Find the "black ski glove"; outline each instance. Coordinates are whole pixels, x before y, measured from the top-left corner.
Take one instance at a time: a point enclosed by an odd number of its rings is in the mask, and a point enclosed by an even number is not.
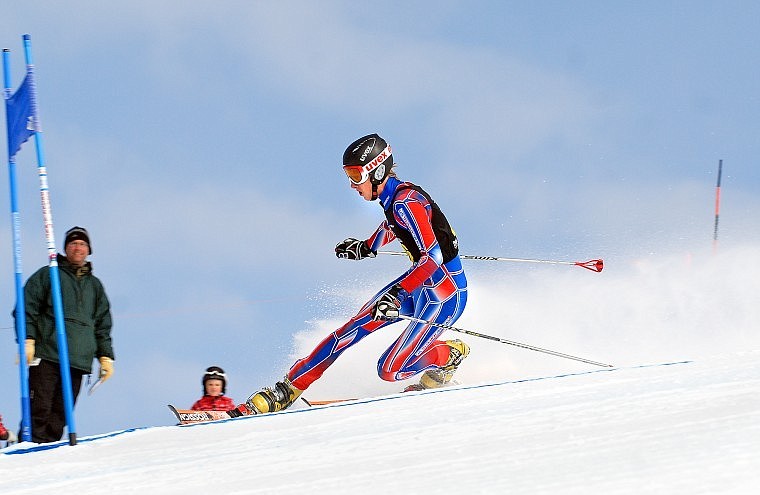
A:
[[[360,260],[366,258],[374,258],[377,254],[369,248],[365,241],[361,241],[353,238],[347,238],[336,245],[335,250],[337,258],[343,258],[353,260]]]
[[[383,294],[376,302],[372,310],[372,314],[373,320],[392,320],[398,318],[401,304],[399,297],[403,290],[399,284],[396,284]]]

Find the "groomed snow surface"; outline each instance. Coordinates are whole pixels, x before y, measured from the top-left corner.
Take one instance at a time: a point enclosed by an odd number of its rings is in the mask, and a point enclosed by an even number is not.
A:
[[[280,413],[198,425],[151,427],[80,439],[74,448],[63,442],[45,450],[34,444],[23,443],[2,451],[0,462],[2,494],[55,494],[102,495],[106,493],[175,494],[198,493],[367,493],[668,494],[755,494],[760,486],[760,350],[681,361],[657,362],[609,369],[590,366],[587,371],[497,383],[468,384],[431,392],[397,394],[308,409],[305,405]]]

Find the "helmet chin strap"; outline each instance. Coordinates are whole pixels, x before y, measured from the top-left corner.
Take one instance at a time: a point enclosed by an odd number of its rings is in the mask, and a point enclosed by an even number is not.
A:
[[[383,181],[378,184],[376,184],[372,183],[372,195],[371,200],[373,201],[378,199],[379,195],[379,190],[385,187],[385,186],[390,176],[390,174],[383,179]]]

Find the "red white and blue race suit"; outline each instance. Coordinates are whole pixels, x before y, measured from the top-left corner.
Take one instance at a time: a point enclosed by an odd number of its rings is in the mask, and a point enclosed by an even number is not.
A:
[[[310,355],[297,361],[286,375],[294,387],[303,391],[320,377],[341,353],[371,333],[395,321],[372,320],[372,308],[381,295],[398,283],[402,289],[398,297],[401,303],[400,314],[447,325],[453,324],[463,312],[467,298],[467,283],[458,253],[456,237],[434,201],[419,187],[390,176],[378,198],[386,214],[386,219],[366,242],[373,252],[397,238],[414,262],[409,270],[388,284],[368,301],[355,316],[320,342]],[[385,381],[403,380],[427,369],[445,366],[449,357],[449,345],[438,339],[444,329],[423,323],[411,322],[397,339],[381,356],[378,363],[378,374]]]

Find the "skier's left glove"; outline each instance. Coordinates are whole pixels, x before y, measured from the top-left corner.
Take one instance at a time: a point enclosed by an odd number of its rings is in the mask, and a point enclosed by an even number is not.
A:
[[[107,380],[112,376],[113,372],[113,360],[110,358],[105,356],[99,357],[100,367],[99,379],[103,382]]]
[[[342,258],[354,260],[360,260],[366,258],[374,258],[377,254],[373,251],[372,251],[365,241],[359,240],[352,238],[347,238],[336,245],[335,250],[336,255],[338,258]]]
[[[400,296],[405,293],[400,285],[396,284],[383,294],[376,302],[372,310],[372,314],[373,320],[391,320],[399,318],[401,302]]]

